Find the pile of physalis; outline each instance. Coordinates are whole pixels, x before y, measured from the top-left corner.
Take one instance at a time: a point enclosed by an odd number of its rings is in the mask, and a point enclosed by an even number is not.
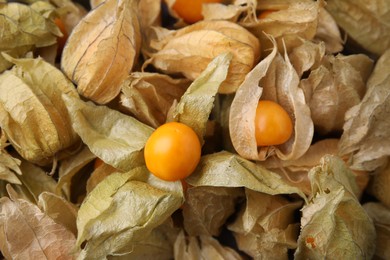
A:
[[[90,9],[69,0],[11,1],[0,0],[0,250],[5,259],[329,259],[390,259],[390,116],[390,2],[377,0],[298,0],[238,0],[234,1],[134,0],[90,1]]]

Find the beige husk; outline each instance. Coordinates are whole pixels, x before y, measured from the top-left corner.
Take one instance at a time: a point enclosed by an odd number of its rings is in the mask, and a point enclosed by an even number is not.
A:
[[[167,32],[161,30],[156,32],[157,39],[151,41],[151,47],[155,49],[155,53],[152,53],[150,58],[143,64],[144,70],[148,65],[152,65],[159,70],[168,74],[181,74],[193,81],[202,72],[211,61],[215,57],[222,53],[231,52],[233,57],[229,70],[228,76],[219,89],[220,93],[234,93],[246,75],[258,61],[260,57],[260,45],[257,39],[244,28],[234,23],[226,21],[202,21],[179,30]]]
[[[120,85],[131,71],[137,59],[141,45],[140,25],[137,16],[138,0],[108,0],[94,9],[85,17],[80,22],[73,30],[63,51],[61,63],[62,68],[65,73],[71,80],[77,84],[79,93],[85,97],[101,104],[107,103],[116,97],[120,91]]]
[[[5,56],[9,61],[15,64],[12,70],[4,72],[0,77],[0,123],[1,127],[14,147],[25,159],[35,163],[44,164],[48,163],[57,152],[70,146],[78,140],[77,134],[73,131],[68,113],[60,96],[65,93],[78,99],[78,95],[72,83],[57,69],[40,58],[36,59],[14,59],[9,56]]]
[[[270,55],[260,62],[247,76],[237,92],[231,106],[229,124],[230,134],[233,145],[236,151],[244,158],[261,161],[272,155],[276,154],[281,160],[290,160],[297,159],[305,153],[311,144],[314,129],[309,107],[306,103],[302,89],[298,88],[299,78],[286,55],[284,59],[277,51],[276,41],[272,40],[274,47]],[[280,104],[287,112],[293,121],[294,129],[292,137],[285,143],[278,146],[262,147],[258,149],[255,138],[255,112],[259,99],[271,100]]]

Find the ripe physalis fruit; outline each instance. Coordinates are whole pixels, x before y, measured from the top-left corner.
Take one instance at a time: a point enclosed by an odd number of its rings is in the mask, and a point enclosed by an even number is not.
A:
[[[292,121],[290,117],[284,108],[277,103],[272,101],[266,100],[261,100],[258,104],[256,111],[255,124],[255,128],[256,142],[258,146],[264,146],[279,145],[284,143],[291,137],[293,130],[293,126]]]
[[[220,3],[223,1],[221,0],[176,0],[172,8],[177,14],[180,17],[187,23],[190,24],[197,22],[203,19],[202,12],[202,4],[205,3]]]
[[[148,170],[158,178],[168,181],[175,181],[183,179],[190,175],[195,169],[200,160],[201,154],[201,145],[197,134],[188,126],[182,123],[176,122],[170,122],[158,127],[151,135],[146,143],[144,151],[145,162]]]

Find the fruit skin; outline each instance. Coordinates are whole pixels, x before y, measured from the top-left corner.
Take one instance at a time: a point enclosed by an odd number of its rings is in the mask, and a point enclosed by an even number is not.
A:
[[[201,154],[201,144],[197,135],[190,127],[182,123],[176,122],[170,122],[158,127],[147,140],[144,151],[144,156],[146,165],[149,171],[157,177],[167,181],[174,181],[183,179],[190,175],[194,171],[200,160]]]
[[[291,137],[293,130],[293,126],[292,121],[285,109],[275,102],[267,100],[261,100],[258,104],[256,111],[255,124],[255,128],[256,142],[258,146],[264,146],[279,145],[285,143]]]
[[[221,0],[176,0],[172,8],[177,14],[179,16],[187,23],[191,24],[199,21],[203,19],[202,12],[202,4],[205,3],[220,3],[223,1]]]

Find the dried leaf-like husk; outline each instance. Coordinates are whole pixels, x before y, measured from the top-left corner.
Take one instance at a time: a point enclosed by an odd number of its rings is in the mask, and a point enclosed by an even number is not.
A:
[[[226,246],[221,245],[218,240],[210,236],[204,236],[196,237],[192,236],[186,237],[184,231],[179,233],[174,244],[174,255],[175,259],[189,259],[193,260],[198,259],[204,259],[227,260],[242,260],[243,258],[235,251],[231,248]]]
[[[301,38],[311,40],[314,38],[317,31],[318,20],[320,8],[324,5],[324,1],[293,1],[295,2],[285,4],[287,8],[279,9],[268,9],[271,10],[278,10],[269,14],[263,19],[257,19],[256,15],[253,18],[242,21],[241,24],[259,38],[261,43],[262,49],[267,52],[274,46],[270,43],[266,34],[272,35],[276,39],[280,52],[285,49],[289,52],[295,47],[300,45]]]
[[[188,189],[186,193],[186,201],[183,205],[183,223],[186,233],[191,236],[199,236],[203,235],[208,236],[218,236],[220,233],[223,226],[227,220],[235,211],[235,207],[238,199],[244,195],[241,188],[207,187],[200,186],[198,187],[193,187]]]
[[[155,128],[166,122],[168,112],[175,100],[179,100],[191,82],[187,79],[174,79],[164,74],[141,72],[134,72],[123,82],[121,89],[121,104],[126,112],[130,112],[135,117],[142,122]]]
[[[69,78],[77,84],[79,93],[85,97],[101,104],[107,103],[113,99],[119,94],[121,84],[126,78],[132,69],[137,59],[141,45],[141,41],[140,28],[137,16],[137,0],[108,0],[94,9],[78,23],[69,37],[66,45],[63,51],[61,62],[62,69]]]
[[[310,110],[305,100],[302,89],[298,88],[299,79],[287,56],[283,58],[277,51],[275,41],[273,51],[254,68],[247,76],[242,84],[238,89],[230,109],[229,128],[232,142],[238,154],[247,159],[258,160],[264,160],[268,157],[275,154],[280,158],[284,160],[291,160],[296,159],[303,155],[310,146],[314,132],[313,124],[310,114]],[[291,138],[285,143],[279,146],[261,147],[258,152],[255,136],[255,115],[257,106],[260,99],[271,100],[279,104],[286,110],[293,122],[294,130]]]
[[[351,58],[342,55],[332,56],[326,56],[319,67],[311,71],[309,77],[301,81],[300,87],[304,90],[306,100],[310,107],[312,118],[317,132],[324,134],[331,132],[341,132],[344,122],[344,117],[347,110],[360,103],[366,89],[366,83],[362,77],[367,71],[371,71],[373,66],[372,60],[363,54],[357,54],[355,58]],[[358,71],[351,63],[356,62],[367,66],[362,66],[362,72]]]
[[[77,216],[77,212],[78,208],[73,204],[62,197],[59,196],[47,191],[40,193],[38,200],[38,205],[42,210],[45,214],[52,218],[55,222],[65,227],[70,231],[76,236],[77,234],[76,220]]]
[[[36,47],[42,47],[56,44],[57,38],[61,33],[55,24],[49,19],[47,19],[39,13],[32,9],[30,6],[18,3],[9,3],[5,4],[0,4],[0,22],[2,25],[2,37],[0,43],[0,51],[9,50],[20,47],[32,45]]]
[[[379,168],[374,172],[368,187],[367,192],[375,197],[384,205],[389,208],[390,208],[390,192],[389,188],[390,184],[390,164],[387,165],[387,166]]]
[[[117,172],[119,171],[115,168],[107,164],[103,163],[103,164],[94,170],[88,180],[86,186],[86,190],[87,194],[91,192],[96,186],[99,183],[105,178],[113,173]]]
[[[64,103],[61,98],[62,93],[78,98],[78,94],[73,85],[58,69],[39,58],[35,59],[14,59],[8,56],[8,59],[16,65],[11,71],[7,71],[0,75],[0,124],[10,142],[22,157],[34,163],[45,164],[59,151],[69,147],[79,140],[77,135],[72,129],[70,119]]]
[[[326,48],[324,43],[320,42],[321,43],[315,43],[311,41],[306,40],[302,40],[302,44],[292,50],[289,54],[289,58],[291,62],[299,77],[301,78],[304,73],[305,72],[316,69],[321,63],[325,55]]]
[[[325,156],[322,160],[322,164],[312,169],[309,174],[310,180],[312,184],[313,196],[309,202],[302,208],[301,231],[298,241],[298,247],[295,253],[295,259],[321,259],[325,258],[334,259],[371,259],[375,251],[375,228],[371,219],[362,207],[355,194],[358,189],[353,175],[342,160],[332,156]]]
[[[70,200],[72,196],[73,186],[77,186],[72,184],[72,180],[76,175],[85,174],[83,168],[93,160],[97,157],[86,147],[82,147],[80,150],[73,155],[66,158],[66,159],[62,160],[58,170],[58,175],[59,179],[56,188],[56,195],[60,195],[64,194],[67,199]]]
[[[390,1],[372,0],[373,1],[356,0],[328,0],[327,3],[326,8],[334,18],[339,26],[352,38],[367,50],[379,56],[385,52],[390,46],[390,18],[389,14],[390,10]]]
[[[387,164],[388,158],[390,154],[390,139],[389,134],[390,122],[388,114],[390,103],[390,90],[389,86],[390,82],[389,68],[390,64],[390,50],[383,54],[376,64],[374,70],[367,83],[367,91],[361,102],[357,105],[351,108],[346,114],[344,127],[344,131],[341,137],[339,149],[341,155],[347,157],[352,169],[366,171],[372,171]]]
[[[154,129],[146,125],[131,117],[109,108],[105,106],[98,106],[91,102],[84,102],[80,99],[64,95],[63,97],[68,108],[74,129],[89,148],[91,152],[108,164],[120,170],[127,171],[143,164],[143,149],[146,142]]]
[[[21,184],[20,180],[16,176],[22,174],[20,167],[21,161],[13,156],[7,152],[6,148],[9,144],[3,131],[0,129],[1,134],[0,137],[0,180],[6,181],[10,183],[17,184]]]
[[[52,21],[34,10],[30,6],[18,3],[0,3],[0,17],[1,31],[0,52],[5,52],[14,57],[22,57],[30,51],[36,48],[55,45],[57,41],[57,37],[61,35],[60,31]],[[0,73],[9,68],[14,64],[6,59],[0,54]]]
[[[236,239],[238,248],[246,253],[255,259],[288,259],[288,249],[295,249],[297,245],[296,242],[300,228],[294,220],[294,215],[298,208],[302,205],[302,201],[291,202],[280,196],[273,196],[266,194],[253,191],[246,189],[246,193],[247,201],[246,206],[242,208],[238,216],[234,222],[227,227],[232,231]]]
[[[121,250],[125,253],[118,254],[118,256],[110,256],[109,259],[112,260],[143,259],[148,260],[158,259],[165,260],[169,260],[173,259],[174,252],[173,251],[173,246],[176,239],[180,231],[179,228],[175,227],[173,221],[169,218],[166,222],[151,231],[152,232],[141,241],[130,244],[128,248],[124,248]]]
[[[326,49],[327,53],[337,53],[342,51],[344,47],[344,41],[342,40],[340,31],[338,26],[336,22],[330,13],[323,7],[321,7],[319,13],[317,29],[316,34],[313,40],[317,42],[324,42]]]
[[[231,93],[235,91],[246,75],[256,63],[260,56],[260,46],[258,40],[244,28],[232,22],[224,21],[202,21],[173,32],[166,34],[164,38],[152,41],[152,47],[157,50],[143,65],[144,68],[150,64],[165,73],[172,74],[180,73],[192,80],[198,77],[200,74],[215,57],[223,53],[231,52],[233,55],[227,78],[220,88],[219,93]]]
[[[225,20],[235,22],[237,22],[240,17],[241,14],[248,10],[248,7],[244,5],[232,4],[228,4],[228,5],[220,3],[210,3],[202,6],[202,11],[203,19],[206,20]]]
[[[305,199],[306,197],[302,191],[286,182],[277,174],[263,167],[245,159],[236,154],[235,154],[224,151],[203,156],[195,172],[185,179],[187,183],[193,186],[234,187],[245,187],[252,190],[272,195],[281,194],[296,194]]]
[[[373,219],[376,230],[376,248],[375,252],[374,259],[390,259],[390,212],[389,208],[379,203],[370,202],[363,205],[364,208],[370,217]]]
[[[64,227],[56,223],[49,217],[45,214],[41,212],[37,206],[29,202],[22,199],[9,199],[7,196],[0,199],[0,241],[1,250],[4,254],[12,259],[72,259],[77,256],[73,251],[73,248],[76,240],[74,235]]]
[[[114,255],[121,252],[124,247],[129,248],[133,245],[143,241],[151,234],[152,230],[160,225],[176,210],[181,206],[184,200],[181,182],[166,182],[158,179],[149,173],[145,167],[138,167],[129,172],[112,174],[107,177],[94,188],[88,195],[80,207],[78,214],[77,223],[78,235],[76,245],[78,248],[83,242],[87,242],[80,254],[81,259],[89,259],[104,258],[109,255]]]
[[[55,180],[50,176],[42,169],[33,164],[28,162],[29,161],[22,160],[20,168],[23,174],[19,177],[23,185],[33,197],[36,203],[38,202],[39,195],[44,192],[54,192],[57,184]]]
[[[173,114],[174,120],[185,124],[191,127],[196,133],[202,144],[203,144],[206,133],[208,120],[214,104],[215,97],[223,83],[226,79],[228,75],[228,70],[232,63],[232,57],[231,53],[222,53],[213,59],[203,72],[198,76],[188,88],[174,109]]]

